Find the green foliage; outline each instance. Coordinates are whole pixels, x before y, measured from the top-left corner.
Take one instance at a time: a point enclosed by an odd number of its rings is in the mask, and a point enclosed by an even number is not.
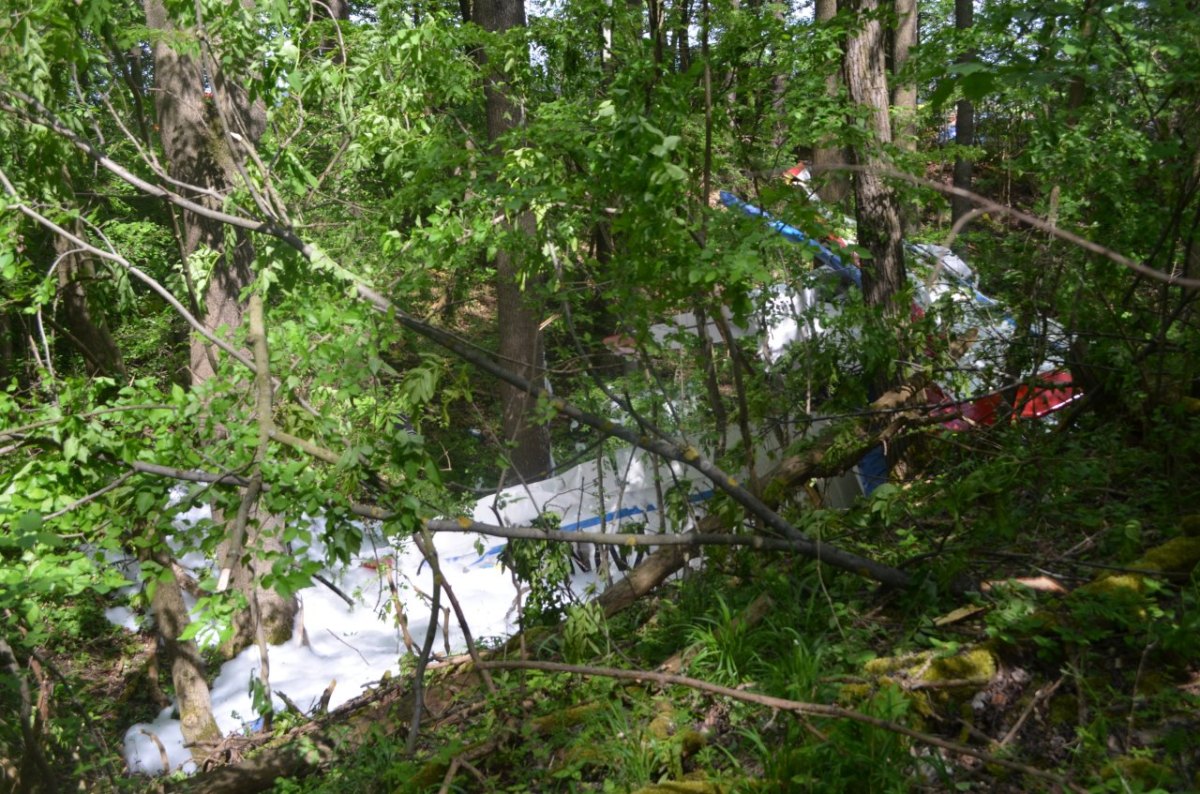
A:
[[[562,619],[574,597],[570,588],[572,568],[570,550],[566,544],[552,542],[514,539],[506,544],[500,555],[500,563],[509,570],[522,588],[529,588],[521,613],[522,626],[555,625]],[[531,522],[531,526],[546,529],[558,529],[560,516],[546,513]],[[578,631],[588,632],[582,626],[597,623],[594,613],[576,612],[573,618]],[[572,633],[572,642],[577,651],[583,635]]]
[[[852,223],[768,178],[820,146],[865,146],[861,109],[827,88],[854,17],[818,27],[791,10],[753,4],[665,5],[657,40],[638,6],[575,0],[531,13],[529,28],[488,35],[449,4],[355,3],[352,19],[335,23],[302,3],[167,2],[176,32],[150,32],[138,3],[33,1],[15,3],[0,25],[0,167],[14,194],[0,196],[0,631],[25,665],[35,651],[83,641],[125,579],[116,565],[141,561],[140,609],[163,570],[150,558],[197,551],[213,559],[229,530],[210,520],[182,527],[177,516],[205,503],[236,515],[242,492],[231,485],[173,481],[132,467],[263,478],[262,508],[286,520],[262,584],[291,595],[321,567],[298,553],[320,542],[330,563],[346,563],[363,538],[349,506],[365,500],[395,513],[384,531],[403,541],[430,515],[450,515],[505,467],[496,390],[466,367],[353,298],[358,282],[490,350],[495,337],[489,258],[501,249],[518,252],[527,294],[545,307],[546,351],[555,393],[626,427],[656,425],[742,470],[750,444],[788,449],[823,417],[859,413],[871,394],[868,372],[893,382],[917,374],[960,388],[971,380],[946,353],[960,307],[943,300],[919,320],[885,324],[855,296],[811,276],[812,251],[741,215],[712,208],[703,188],[733,190],[818,239],[850,236]],[[860,661],[902,645],[958,650],[970,638],[946,635],[933,617],[961,606],[956,584],[1046,567],[1067,582],[1089,578],[1092,565],[1125,565],[1173,534],[1180,515],[1196,511],[1198,330],[1192,293],[1132,274],[1108,259],[984,215],[956,243],[1013,317],[1014,345],[982,366],[999,379],[1020,382],[1050,359],[1065,359],[1088,397],[1055,423],[1008,423],[949,438],[932,423],[898,439],[912,474],[848,510],[785,508],[798,529],[910,570],[922,585],[881,606],[828,569],[740,552],[708,555],[706,570],[667,591],[673,596],[617,622],[567,597],[570,561],[562,545],[513,541],[505,562],[528,590],[523,625],[562,626],[561,653],[577,662],[615,658],[652,668],[686,649],[693,674],[786,697],[834,701],[833,676],[856,676]],[[953,30],[946,2],[922,8],[923,39],[908,68],[924,94],[918,151],[883,151],[903,169],[939,176],[957,155],[976,160],[979,190],[1163,272],[1196,277],[1198,17],[1187,3],[1004,2],[981,5],[972,31]],[[262,105],[267,130],[220,207],[298,234],[315,254],[307,260],[276,238],[253,232],[255,285],[267,308],[274,429],[328,450],[330,461],[274,438],[260,448],[252,376],[221,354],[212,380],[186,391],[190,327],[144,282],[114,260],[92,254],[85,286],[89,311],[110,329],[128,373],[90,373],[52,267],[58,256],[48,229],[18,211],[18,203],[122,256],[198,315],[229,250],[179,251],[180,210],[166,208],[51,128],[58,122],[140,179],[164,185],[151,51],[158,42],[221,66],[226,79]],[[487,775],[515,789],[549,787],[619,791],[696,771],[768,779],[765,788],[901,790],[942,773],[894,735],[852,725],[822,725],[823,743],[801,724],[735,705],[704,749],[648,728],[662,714],[645,694],[591,683],[580,692],[612,702],[596,717],[533,749],[511,748]],[[1033,657],[1032,665],[1074,664],[1079,697],[1118,699],[1132,722],[1149,719],[1128,671],[1195,658],[1200,596],[1193,577],[1052,601],[1002,584],[976,602],[988,612],[973,632]],[[722,311],[741,324],[765,311],[776,283],[811,287],[838,312],[813,312],[825,330],[766,368],[748,342],[736,357],[687,333],[656,340],[649,326],[683,311]],[[428,757],[408,760],[387,736],[327,777],[330,790],[403,787],[432,760],[447,766],[466,738],[437,736]],[[487,141],[483,70],[498,72],[527,121],[497,142]],[[1118,722],[1098,713],[1077,728],[1077,767],[1102,770]],[[241,601],[205,580],[189,636],[225,630]],[[612,455],[615,445],[544,411],[559,457]],[[909,238],[940,242],[947,230],[939,198],[913,192]],[[968,148],[935,144],[953,102],[975,102],[979,134]],[[662,514],[679,524],[693,513],[687,489],[662,468]],[[868,694],[864,707],[890,719],[912,720],[911,701],[887,687]],[[561,707],[567,687],[531,676],[505,686],[534,688],[542,713]],[[1161,785],[1162,777],[1114,763],[1097,787]],[[708,705],[672,690],[673,725],[706,721]],[[1108,657],[1122,660],[1113,692],[1085,680]],[[600,341],[615,334],[635,341],[637,363],[614,357]],[[724,446],[741,413],[766,436]],[[739,529],[745,513],[729,500],[714,500],[709,511]],[[758,624],[742,618],[764,592],[774,607]],[[60,709],[49,728],[78,737],[83,729]],[[1050,322],[1069,331],[1070,350],[1052,350]],[[244,350],[246,328],[218,332]],[[536,223],[531,234],[511,223],[527,211]],[[649,423],[614,406],[615,393]],[[862,440],[849,430],[833,454]]]

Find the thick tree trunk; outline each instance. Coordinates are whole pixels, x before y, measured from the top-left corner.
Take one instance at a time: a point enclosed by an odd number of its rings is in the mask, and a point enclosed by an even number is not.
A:
[[[499,354],[506,365],[532,382],[540,382],[544,375],[544,355],[540,326],[543,311],[534,289],[526,290],[523,286],[537,284],[522,265],[527,252],[518,245],[510,245],[496,253],[494,260],[499,328]],[[534,421],[535,398],[504,383],[500,387],[504,438],[511,446],[510,459],[512,471],[523,480],[542,479],[552,470],[548,429]],[[488,139],[493,145],[506,133],[524,125],[523,107],[512,99],[500,69],[487,66],[485,61],[486,77],[485,87]],[[475,5],[476,21],[488,31],[501,32],[526,24],[523,0],[479,0]],[[513,231],[527,236],[531,243],[536,234],[536,221],[529,211],[521,211],[515,219]]]
[[[199,762],[208,756],[217,742],[222,739],[222,734],[213,716],[210,693],[205,677],[204,665],[195,642],[178,639],[189,624],[188,612],[170,559],[163,553],[154,559],[162,568],[162,574],[154,584],[151,602],[158,631],[170,657],[172,677],[183,737],[194,759]]]
[[[814,148],[813,157],[814,170],[817,176],[817,193],[823,201],[831,203],[841,202],[848,194],[850,183],[844,172],[835,170],[847,163],[842,148],[833,141],[822,141]],[[816,0],[815,9],[815,19],[818,24],[828,23],[836,16],[838,8],[837,0]],[[826,76],[826,92],[829,97],[836,98],[839,91],[839,77],[835,71]]]
[[[899,146],[909,150],[916,150],[917,86],[910,80],[902,77],[912,47],[916,45],[918,16],[916,0],[894,0],[897,25],[893,35],[892,54],[893,72],[895,76],[892,103],[896,126],[895,138]]]
[[[878,0],[855,0],[854,8],[862,17],[858,29],[849,37],[845,58],[845,77],[851,100],[866,111],[868,130],[873,143],[857,149],[854,153],[856,163],[865,169],[854,174],[858,243],[870,252],[872,258],[863,266],[863,290],[868,305],[883,307],[887,315],[894,317],[901,313],[895,297],[905,282],[901,219],[896,196],[880,175],[872,169],[887,164],[878,149],[892,142],[883,29],[877,17]]]
[[[95,279],[94,261],[85,253],[77,250],[75,245],[59,235],[54,235],[53,246],[57,261],[57,278],[64,311],[63,324],[69,334],[69,340],[84,357],[86,371],[91,376],[123,377],[126,373],[123,357],[112,337],[103,314],[94,313],[88,298],[88,284]],[[87,236],[77,221],[71,230],[78,238]]]
[[[973,146],[975,134],[973,102],[964,98],[957,103],[955,141],[958,146]],[[953,175],[953,185],[964,190],[973,190],[973,162],[968,158],[958,155],[955,160]],[[957,29],[961,31],[969,30],[973,25],[973,0],[955,0],[955,24]],[[957,195],[952,197],[952,223],[956,223],[963,216],[970,212],[973,206],[969,199]],[[974,52],[966,52],[959,62],[969,62],[975,59]]]
[[[690,16],[691,0],[677,0],[678,20],[675,35],[675,42],[677,51],[678,67],[679,73],[687,72],[691,64],[691,53],[689,40],[691,23]]]
[[[235,183],[237,153],[230,150],[222,125],[222,117],[229,120],[234,132],[254,143],[265,129],[265,111],[259,102],[252,106],[242,88],[234,86],[227,90],[214,91],[210,88],[219,81],[208,75],[196,58],[176,52],[161,41],[154,46],[155,104],[162,145],[172,177],[210,192],[193,199],[218,210],[221,202],[212,195],[226,195]],[[224,255],[217,257],[203,295],[195,296],[204,316],[205,327],[214,330],[225,328],[225,334],[241,325],[243,311],[238,301],[239,293],[253,280],[254,249],[248,235],[242,231],[227,230],[221,223],[187,211],[183,213],[184,254],[190,258],[207,249]],[[193,334],[190,357],[192,383],[196,386],[213,376],[215,369],[215,355],[203,338]],[[145,0],[145,12],[150,29],[175,31],[160,0]]]
[[[254,145],[265,131],[265,109],[261,102],[250,102],[244,86],[234,85],[190,55],[178,53],[161,41],[154,46],[155,104],[162,143],[172,177],[208,191],[193,198],[215,209],[238,182],[239,166],[246,154],[230,147],[235,137]],[[253,281],[254,247],[248,234],[190,212],[183,212],[183,253],[189,258],[207,251],[215,252],[215,261],[203,296],[195,296],[201,308],[205,327],[224,336],[242,325],[243,309],[239,301],[240,293]],[[256,587],[262,616],[271,618],[263,627],[270,638],[289,638],[297,609],[296,602],[254,584],[269,569],[260,552],[282,549],[275,535],[278,524],[265,518],[248,532],[244,548],[252,551],[247,570],[234,573],[234,579],[249,596],[249,587]],[[189,364],[192,384],[199,386],[215,374],[216,353],[202,337],[191,336]],[[145,0],[147,24],[151,29],[176,32],[160,0]],[[255,627],[246,619],[237,620],[233,641],[222,650],[228,654],[254,643]]]

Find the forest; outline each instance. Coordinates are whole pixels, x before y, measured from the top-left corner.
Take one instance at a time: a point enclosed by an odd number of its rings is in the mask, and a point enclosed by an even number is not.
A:
[[[0,792],[615,792],[1183,791],[1200,789],[1200,7],[1196,0],[240,0],[5,0],[0,27]]]

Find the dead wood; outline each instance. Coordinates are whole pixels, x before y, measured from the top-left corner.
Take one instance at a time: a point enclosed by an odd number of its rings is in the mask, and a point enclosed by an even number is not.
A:
[[[336,754],[351,751],[378,733],[389,735],[404,731],[411,721],[414,705],[413,690],[394,685],[367,693],[335,710],[326,717],[295,729],[284,737],[267,742],[241,759],[213,757],[206,760],[203,772],[169,789],[180,792],[204,792],[208,794],[238,794],[268,790],[281,777],[303,777],[314,773],[331,762]],[[682,547],[669,547],[649,555],[620,582],[615,584],[597,598],[608,618],[627,608],[682,568],[695,551]],[[435,716],[443,714],[456,691],[479,684],[478,669],[464,660],[461,664],[445,665],[437,669],[443,676],[427,683],[423,693],[426,709]],[[516,646],[514,637],[499,653]],[[556,720],[553,715],[545,720],[547,729]],[[718,523],[706,518],[710,532]]]
[[[365,695],[332,712],[328,717],[297,729],[274,744],[263,747],[245,759],[209,771],[187,780],[175,790],[229,794],[267,790],[281,777],[299,777],[311,774],[330,762],[338,751],[344,753],[362,744],[373,732],[396,733],[409,726],[414,707],[412,692],[392,688]],[[699,549],[685,546],[666,546],[651,554],[596,599],[609,619],[627,608],[681,570]],[[773,474],[771,488],[787,489],[824,474],[834,466],[843,467],[834,474],[846,471],[857,459],[848,454],[832,454],[836,433],[847,425],[840,425],[818,438],[815,448],[821,447],[825,452],[794,456],[782,462]],[[479,681],[473,664],[464,663],[447,669],[446,677],[426,685],[425,694],[431,713],[438,714],[446,705],[452,692]],[[886,395],[875,403],[875,407],[901,405],[919,392],[910,386]],[[853,418],[847,424],[862,429],[863,443],[878,444],[880,436],[867,430],[869,419]],[[702,532],[728,531],[715,516],[703,519],[697,529]],[[896,432],[913,417],[909,414],[894,416],[882,432]],[[520,646],[515,636],[499,650],[499,655],[512,652]],[[755,620],[753,609],[746,620]],[[216,764],[222,759],[209,759]]]

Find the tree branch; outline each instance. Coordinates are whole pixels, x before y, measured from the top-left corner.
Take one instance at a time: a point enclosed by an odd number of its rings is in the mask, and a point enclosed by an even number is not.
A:
[[[811,171],[837,171],[872,172],[949,195],[968,199],[983,211],[1006,215],[1048,234],[1102,257],[1154,280],[1173,286],[1178,286],[1189,289],[1200,289],[1200,279],[1186,277],[1164,272],[1140,263],[1111,249],[1035,216],[997,202],[967,189],[947,185],[892,168],[883,166],[833,165],[826,166],[809,165]]]
[[[677,685],[743,702],[803,715],[849,720],[905,736],[921,743],[956,753],[977,758],[986,763],[1004,767],[1078,791],[1084,791],[1060,775],[1017,762],[1011,761],[965,745],[920,732],[887,720],[837,706],[785,699],[722,686],[686,676],[648,671],[636,671],[613,668],[571,665],[552,662],[506,660],[482,662],[481,667],[492,670],[532,670],[609,678],[639,682],[649,681],[664,685]]]
[[[79,136],[56,119],[52,113],[33,98],[12,89],[8,92],[35,110],[43,120],[31,119],[36,123],[44,124],[70,141],[115,175],[147,193],[206,217],[241,228],[270,235],[290,245],[315,267],[353,284],[358,298],[395,321],[501,381],[538,398],[547,398],[552,409],[581,423],[666,459],[681,463],[700,473],[766,525],[795,542],[798,552],[836,567],[892,586],[903,587],[910,583],[910,577],[900,570],[808,538],[732,477],[703,456],[694,446],[661,439],[654,439],[582,410],[513,372],[451,333],[424,322],[400,309],[313,245],[305,242],[291,229],[269,222],[252,220],[209,209],[138,177],[110,159],[89,141]],[[0,108],[28,118],[22,110],[0,100]],[[253,371],[253,365],[239,354],[239,358]]]

